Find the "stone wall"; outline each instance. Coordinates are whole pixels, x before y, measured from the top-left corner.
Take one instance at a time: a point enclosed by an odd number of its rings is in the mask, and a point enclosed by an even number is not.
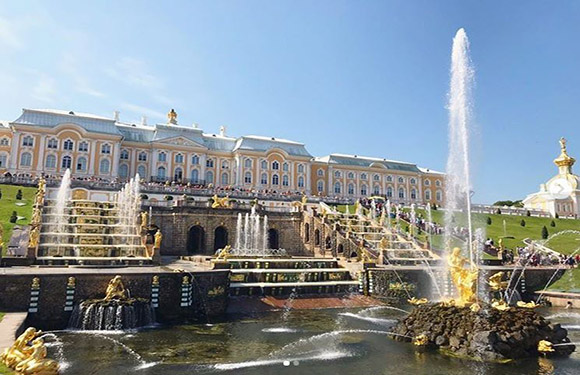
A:
[[[160,228],[163,234],[163,238],[161,246],[161,255],[213,255],[215,251],[215,236],[217,228],[223,228],[227,233],[227,244],[234,246],[236,241],[236,230],[238,214],[244,215],[250,211],[246,209],[215,209],[203,207],[193,207],[183,206],[181,207],[154,207],[152,223]],[[278,238],[279,248],[286,249],[290,255],[305,255],[305,249],[301,239],[301,214],[284,212],[258,212],[261,216],[268,215],[268,228],[276,231]],[[204,234],[202,250],[196,249],[188,242],[188,237],[191,242],[192,232],[194,227],[202,230]]]
[[[122,273],[124,286],[130,290],[131,296],[151,299],[152,277],[157,274],[160,280],[159,295],[159,306],[156,310],[156,321],[161,323],[192,321],[208,316],[216,316],[224,314],[227,308],[227,297],[229,285],[228,270],[220,271],[202,272],[190,274],[186,273]],[[75,305],[87,299],[104,297],[107,284],[115,273],[106,273],[58,274],[40,274],[40,292],[38,298],[38,310],[34,312],[29,312],[27,324],[42,329],[62,329],[66,327],[71,311],[65,311],[66,294],[68,277],[75,276],[76,282],[73,305]],[[0,311],[28,311],[31,298],[31,286],[34,275],[5,275],[0,278]],[[193,276],[191,306],[181,307],[182,289],[182,279],[184,275]]]

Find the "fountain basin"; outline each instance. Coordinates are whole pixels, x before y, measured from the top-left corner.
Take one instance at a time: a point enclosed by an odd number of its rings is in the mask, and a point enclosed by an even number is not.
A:
[[[540,340],[546,340],[554,344],[561,344],[570,343],[567,330],[563,328],[558,324],[553,324],[533,310],[520,308],[511,308],[505,311],[496,310],[487,305],[476,313],[466,307],[448,306],[441,304],[429,304],[416,307],[410,314],[399,322],[393,329],[394,333],[411,337],[416,337],[423,334],[427,336],[429,346],[438,347],[443,353],[484,361],[495,361],[499,362],[528,357],[536,357],[542,355],[537,349]],[[555,346],[551,356],[569,356],[575,349],[574,345]],[[394,339],[401,341],[410,341],[412,339],[398,336]]]
[[[103,299],[86,300],[75,307],[69,321],[69,328],[80,330],[123,330],[136,328],[151,325],[155,322],[154,311],[149,300],[141,298],[129,298],[125,299],[113,299],[109,300]]]

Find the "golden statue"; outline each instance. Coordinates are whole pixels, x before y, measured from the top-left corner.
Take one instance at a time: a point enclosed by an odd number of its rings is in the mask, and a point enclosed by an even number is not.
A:
[[[76,280],[75,277],[69,277],[67,283],[67,287],[74,288],[76,284]]]
[[[518,307],[525,308],[529,308],[531,309],[539,307],[540,305],[537,304],[533,301],[527,303],[523,301],[518,301],[517,304]]]
[[[500,300],[492,299],[492,301],[491,306],[496,309],[500,311],[504,311],[509,310],[510,306],[502,299]]]
[[[40,235],[40,226],[36,226],[31,229],[29,236],[29,240],[28,247],[30,248],[34,248],[38,247]]]
[[[472,312],[476,313],[480,311],[481,309],[481,305],[480,307],[479,303],[475,302],[476,303],[471,304],[471,306],[469,307]]]
[[[308,203],[308,199],[307,195],[304,194],[301,199],[301,202],[303,206],[307,204]]]
[[[411,298],[407,300],[410,304],[418,306],[419,305],[425,304],[429,302],[427,298],[424,298],[418,299],[414,297]]]
[[[33,327],[29,327],[17,338],[11,347],[5,349],[3,353],[0,356],[0,358],[5,365],[10,368],[14,368],[19,363],[29,357],[32,352],[32,348],[27,344],[31,341],[38,335],[42,332],[38,331]]]
[[[47,351],[46,346],[41,338],[37,338],[32,343],[32,351],[28,358],[17,364],[14,368],[20,375],[57,375],[59,372],[59,363],[50,359],[46,359]]]
[[[456,301],[458,306],[463,306],[475,302],[477,282],[478,272],[477,268],[468,260],[461,255],[461,248],[455,247],[449,256],[448,260],[448,264],[450,271],[452,280],[459,293],[459,299]],[[465,264],[470,265],[470,269],[464,268]]]
[[[389,241],[386,236],[383,236],[380,241],[379,244],[379,248],[383,250],[385,250],[389,248]]]
[[[211,206],[213,208],[229,208],[229,198],[228,196],[221,198],[218,197],[216,193],[212,198],[213,202]]]
[[[106,295],[104,300],[121,299],[127,299],[126,291],[121,279],[121,276],[118,275],[109,281],[106,291]]]
[[[429,341],[428,337],[424,334],[419,334],[421,335],[416,336],[412,339],[413,345],[418,346],[426,346],[429,342]]]
[[[158,275],[154,275],[152,279],[152,285],[158,286],[160,284],[159,277]]]
[[[190,281],[189,276],[183,276],[182,280],[182,284],[185,285],[189,285],[190,283]]]
[[[141,225],[141,231],[142,231],[147,228],[148,224],[148,213],[147,213],[144,211],[140,213],[141,222],[140,227]]]
[[[161,244],[163,236],[160,229],[158,229],[155,234],[154,237],[154,249],[160,249]]]
[[[455,299],[447,299],[449,300],[444,300],[440,302],[441,305],[447,307],[451,307],[456,305]]]
[[[230,255],[231,247],[230,245],[226,245],[223,249],[220,250],[217,257],[216,256],[216,260],[226,260]]]
[[[174,109],[171,109],[167,115],[168,119],[168,123],[171,124],[177,124],[177,114]]]
[[[552,343],[546,340],[541,340],[538,342],[538,346],[537,348],[538,352],[543,353],[545,353],[554,352],[553,345]]]
[[[502,278],[504,274],[504,272],[497,272],[490,277],[488,282],[492,291],[499,291],[504,290],[508,287],[508,282],[506,281],[502,281]]]
[[[40,287],[40,279],[37,277],[32,278],[31,289],[39,289]]]

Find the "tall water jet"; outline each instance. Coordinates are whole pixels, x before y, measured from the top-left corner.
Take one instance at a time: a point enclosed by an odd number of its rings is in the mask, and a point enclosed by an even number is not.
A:
[[[54,222],[55,224],[51,231],[55,232],[59,238],[54,238],[53,241],[59,244],[66,242],[66,239],[62,237],[67,231],[67,225],[68,220],[66,214],[66,209],[71,198],[71,173],[70,169],[66,169],[62,179],[61,184],[58,190],[54,210]],[[60,251],[60,246],[58,246],[57,251],[58,255],[63,255]]]
[[[474,266],[474,251],[472,243],[471,198],[470,164],[469,147],[469,131],[472,115],[472,94],[474,79],[474,73],[469,56],[469,42],[465,31],[462,27],[457,32],[453,40],[453,44],[451,60],[451,75],[448,108],[449,114],[449,150],[446,168],[445,203],[447,209],[445,213],[445,246],[450,251],[452,232],[455,225],[454,218],[455,213],[462,212],[466,214],[468,236],[466,246],[472,266]]]

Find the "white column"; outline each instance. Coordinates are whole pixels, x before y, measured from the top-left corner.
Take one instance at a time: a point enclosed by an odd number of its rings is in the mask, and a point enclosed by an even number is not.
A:
[[[166,178],[172,181],[174,176],[172,168],[173,167],[173,163],[174,153],[170,151],[167,151],[167,174]]]
[[[333,178],[333,170],[332,166],[329,165],[328,167],[327,186],[327,195],[329,195],[329,196],[333,194],[333,186],[332,182]]]
[[[11,152],[9,156],[10,160],[9,163],[10,169],[11,169],[13,173],[17,168],[18,157],[19,153],[18,150],[20,142],[20,134],[18,131],[14,131],[12,139]]]
[[[120,142],[115,142],[113,149],[112,162],[112,167],[111,176],[113,177],[117,177],[118,175],[119,162],[120,154]]]
[[[205,176],[206,170],[207,155],[205,154],[200,154],[200,173],[199,180],[201,181],[205,181],[206,179],[206,174]],[[207,185],[207,180],[206,183]]]
[[[311,175],[312,171],[311,170],[311,166],[310,162],[305,163],[306,178],[306,183],[305,185],[307,194],[312,194],[311,183]]]
[[[38,157],[39,159],[37,163],[37,168],[36,166],[37,173],[41,173],[43,170],[43,164],[45,151],[46,135],[42,135],[39,142],[39,152]]]
[[[136,148],[133,148],[131,154],[130,171],[129,176],[130,178],[135,176],[137,172],[136,167],[138,151]]]
[[[157,163],[158,153],[157,149],[152,149],[150,156],[150,161],[149,159],[150,165],[150,177],[157,176],[155,167]]]
[[[98,149],[98,148],[95,141],[90,141],[92,142],[88,142],[89,146],[89,154],[88,152],[89,159],[89,163],[88,174],[91,175],[95,175],[95,162],[97,157]],[[58,160],[57,163],[58,165]]]

